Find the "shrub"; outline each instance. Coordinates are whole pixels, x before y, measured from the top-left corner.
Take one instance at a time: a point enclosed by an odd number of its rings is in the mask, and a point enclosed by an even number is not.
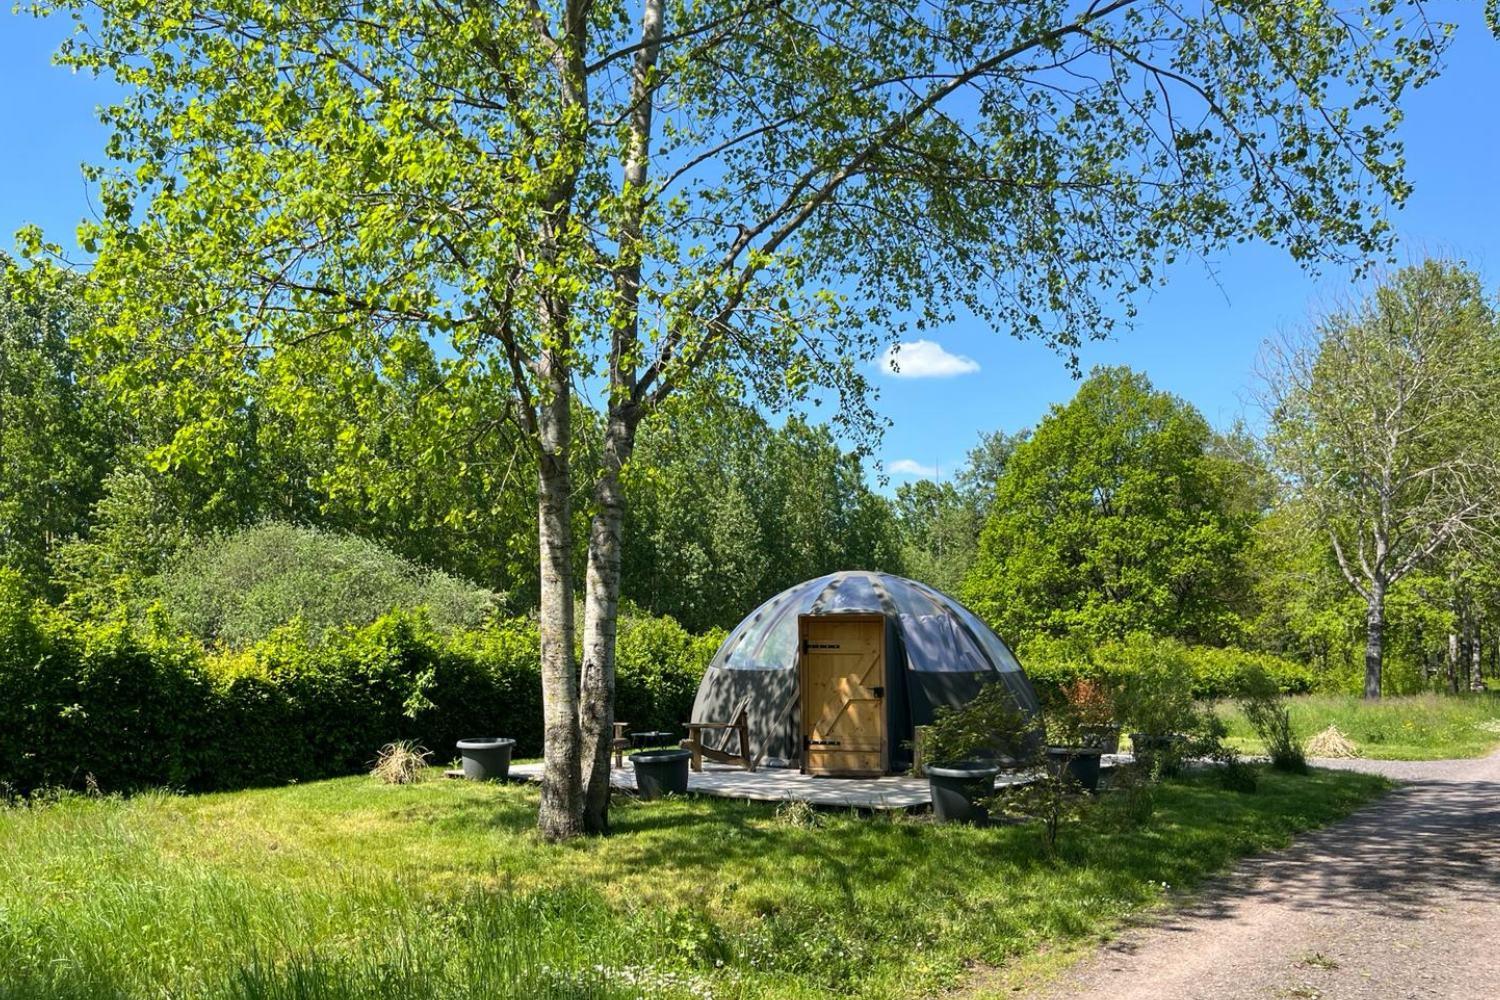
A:
[[[1124,721],[1135,730],[1153,737],[1164,737],[1189,731],[1197,723],[1191,660],[1181,644],[1163,640],[1134,639],[1112,651],[1119,657],[1112,665],[1121,686],[1119,704]]]
[[[1252,671],[1246,677],[1244,690],[1239,702],[1240,709],[1266,747],[1273,768],[1290,773],[1306,773],[1307,767],[1303,745],[1294,732],[1287,703],[1272,679],[1262,673]]]
[[[1233,697],[1242,689],[1245,675],[1256,670],[1271,678],[1281,692],[1289,694],[1306,693],[1314,688],[1314,674],[1308,667],[1275,655],[1232,648],[1189,646],[1173,640],[1134,635],[1126,639],[1094,645],[1078,639],[1040,638],[1029,641],[1017,652],[1028,676],[1042,693],[1056,692],[1081,679],[1101,682],[1119,686],[1136,664],[1154,657],[1169,656],[1185,671],[1194,697],[1207,700]]]
[[[694,698],[708,662],[725,637],[721,629],[702,636],[694,636],[670,617],[652,617],[632,612],[622,619],[617,642],[616,719],[628,722],[632,731],[678,731],[690,717]]]
[[[206,642],[242,647],[267,639],[272,632],[297,618],[303,622],[307,638],[315,643],[336,627],[368,624],[396,608],[425,607],[433,624],[445,631],[476,627],[499,606],[500,596],[443,573],[426,570],[369,541],[351,536],[280,523],[267,523],[187,547],[156,580],[155,587],[179,626]]]
[[[450,636],[436,630],[423,613],[391,612],[364,626],[332,628],[316,644],[306,623],[295,619],[246,649],[209,651],[197,640],[173,636],[162,616],[134,621],[123,612],[104,621],[82,621],[30,598],[14,573],[0,573],[0,783],[24,794],[46,786],[80,787],[90,773],[105,793],[165,785],[196,791],[308,780],[366,770],[381,745],[408,739],[445,753],[464,736],[503,735],[516,739],[519,755],[536,755],[542,748],[542,719],[536,624],[528,619],[503,619]],[[628,721],[643,728],[667,728],[686,720],[697,683],[718,637],[693,637],[671,620],[634,617],[622,626],[618,693]]]
[[[1040,824],[1044,851],[1049,858],[1056,858],[1059,833],[1064,826],[1082,820],[1093,802],[1077,785],[1065,769],[1045,769],[1031,781],[1006,787],[987,800],[986,805],[993,813]]]
[[[924,763],[937,765],[956,762],[978,757],[1008,757],[1018,762],[1034,760],[1041,747],[1041,735],[1038,731],[1038,722],[1019,708],[1011,692],[1003,683],[987,684],[967,705],[959,707],[939,707],[932,724],[924,727],[922,753]]]

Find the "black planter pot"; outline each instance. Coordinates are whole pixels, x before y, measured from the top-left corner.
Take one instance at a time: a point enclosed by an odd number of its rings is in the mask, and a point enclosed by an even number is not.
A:
[[[988,809],[981,802],[994,794],[994,781],[1000,770],[999,764],[985,761],[974,761],[943,765],[927,765],[924,770],[929,780],[934,815],[939,823],[970,823],[981,825],[988,821]]]
[[[503,780],[507,778],[515,741],[507,738],[466,738],[458,741],[456,745],[461,754],[464,777],[468,780],[480,781],[487,780]]]
[[[1115,754],[1119,752],[1120,736],[1120,727],[1116,723],[1081,727],[1081,733],[1083,745],[1100,749],[1104,754]]]
[[[1066,772],[1072,779],[1089,792],[1096,792],[1099,784],[1103,751],[1099,748],[1090,746],[1076,747],[1047,747],[1047,754],[1049,765],[1054,773]]]
[[[638,796],[645,801],[659,799],[670,793],[685,793],[688,787],[690,750],[667,750],[645,753],[638,753],[630,756],[634,771]]]
[[[1137,764],[1148,770],[1156,769],[1158,758],[1160,762],[1160,773],[1164,776],[1176,776],[1179,772],[1181,763],[1179,749],[1184,737],[1176,734],[1158,735],[1139,733],[1130,733],[1132,752]]]

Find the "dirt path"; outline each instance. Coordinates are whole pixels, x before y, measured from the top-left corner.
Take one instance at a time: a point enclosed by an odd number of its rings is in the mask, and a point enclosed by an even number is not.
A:
[[[1427,762],[1324,761],[1319,764],[1380,773],[1411,783],[1335,825],[1301,839],[1290,849],[1246,861],[1188,907],[1145,929],[1130,932],[1038,993],[1008,995],[1061,1000],[1409,1000],[1498,1000],[1500,992],[1500,753],[1480,760]]]

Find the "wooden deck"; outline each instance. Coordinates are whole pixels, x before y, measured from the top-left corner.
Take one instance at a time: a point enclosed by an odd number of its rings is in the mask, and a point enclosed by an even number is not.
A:
[[[818,806],[880,810],[910,810],[930,805],[931,797],[926,779],[900,775],[871,778],[836,778],[805,775],[794,769],[764,767],[754,772],[706,762],[702,772],[690,773],[688,793],[733,799],[774,802],[802,801]],[[617,789],[635,791],[634,769],[627,766],[611,770],[611,784]],[[541,780],[542,763],[513,764],[509,773],[514,777],[536,782]],[[1032,772],[1002,772],[996,779],[996,788],[1032,781]],[[1129,755],[1106,755],[1103,767],[1108,768],[1130,761]]]

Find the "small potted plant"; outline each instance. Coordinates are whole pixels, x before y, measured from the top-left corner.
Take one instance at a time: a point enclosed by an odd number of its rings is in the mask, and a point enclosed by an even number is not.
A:
[[[1017,705],[1009,690],[1001,683],[992,683],[983,688],[974,699],[960,709],[940,708],[933,723],[923,731],[924,772],[928,778],[935,817],[940,822],[986,823],[988,818],[987,800],[994,794],[994,782],[1003,764],[1014,765],[1034,759],[1039,742],[1036,724]]]
[[[1088,678],[1079,678],[1061,688],[1067,710],[1076,722],[1077,735],[1081,745],[1097,747],[1104,753],[1112,754],[1119,752],[1120,726],[1117,720],[1117,708],[1115,694],[1104,682]]]
[[[1047,714],[1046,725],[1047,741],[1046,754],[1049,767],[1054,774],[1077,784],[1087,791],[1096,792],[1099,784],[1103,751],[1099,746],[1088,744],[1083,735],[1083,725],[1071,702],[1066,702]]]
[[[1176,657],[1164,655],[1139,662],[1125,677],[1120,696],[1121,712],[1131,726],[1130,736],[1132,752],[1138,764],[1155,773],[1171,776],[1179,771],[1185,735],[1198,726],[1198,713],[1192,693],[1191,678],[1184,665]]]
[[[490,780],[503,780],[507,778],[515,741],[507,738],[490,737],[460,739],[456,744],[462,758],[462,771],[465,779],[477,781]]]

